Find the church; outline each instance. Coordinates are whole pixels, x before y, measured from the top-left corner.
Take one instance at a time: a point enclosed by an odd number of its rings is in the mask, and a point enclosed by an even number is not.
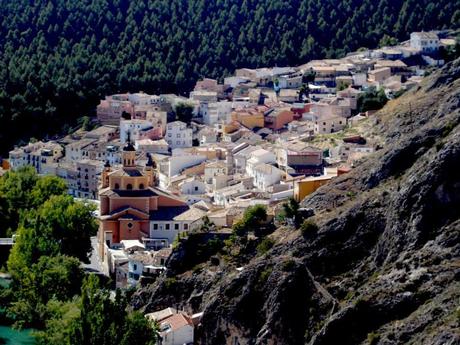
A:
[[[100,256],[103,261],[107,254],[107,250],[111,248],[119,248],[121,240],[138,240],[147,247],[157,249],[169,246],[179,233],[189,230],[190,224],[185,220],[176,220],[175,218],[189,210],[189,206],[183,201],[167,192],[157,188],[157,167],[149,154],[145,167],[139,167],[136,163],[136,151],[129,139],[122,152],[122,168],[112,171],[110,164],[106,163],[102,172],[99,195],[100,205],[100,222],[98,238]]]

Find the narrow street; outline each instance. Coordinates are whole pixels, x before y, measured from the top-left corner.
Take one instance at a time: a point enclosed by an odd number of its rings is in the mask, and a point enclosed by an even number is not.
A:
[[[108,276],[108,272],[107,271],[102,264],[102,263],[99,259],[99,257],[97,252],[98,248],[97,239],[94,235],[94,237],[91,237],[92,251],[90,258],[90,262],[87,264],[82,264],[82,266],[86,271],[104,275]]]

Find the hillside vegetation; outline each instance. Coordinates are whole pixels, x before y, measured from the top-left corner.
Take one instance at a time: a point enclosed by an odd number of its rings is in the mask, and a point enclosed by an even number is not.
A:
[[[20,139],[39,138],[54,133],[67,131],[77,118],[89,114],[103,95],[122,91],[171,92],[188,92],[198,77],[206,76],[221,77],[230,73],[237,67],[249,67],[299,64],[313,58],[338,56],[362,46],[375,47],[385,35],[384,41],[391,42],[390,38],[407,39],[410,31],[459,27],[460,18],[460,2],[448,0],[431,1],[427,0],[338,0],[220,0],[216,1],[194,0],[97,0],[93,1],[35,0],[0,0],[0,152],[4,153]]]

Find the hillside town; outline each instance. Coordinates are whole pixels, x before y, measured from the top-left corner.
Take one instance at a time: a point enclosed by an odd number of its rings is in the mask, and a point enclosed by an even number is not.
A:
[[[100,225],[97,240],[97,258],[106,273],[114,278],[117,287],[124,288],[135,286],[162,273],[175,242],[186,233],[200,229],[205,222],[212,223],[220,233],[227,232],[248,206],[262,204],[274,215],[278,205],[291,198],[299,202],[335,177],[348,172],[364,157],[379,149],[382,144],[377,138],[367,137],[360,128],[362,123],[372,123],[377,106],[363,111],[363,99],[377,104],[382,99],[391,99],[417,86],[426,74],[445,63],[438,55],[440,48],[455,45],[456,41],[445,32],[413,32],[408,40],[395,46],[372,49],[362,49],[339,59],[314,60],[297,67],[241,68],[220,83],[214,79],[205,78],[197,82],[188,98],[172,94],[150,95],[143,92],[110,95],[101,100],[97,108],[97,127],[91,130],[80,130],[54,141],[37,141],[9,152],[9,168],[14,170],[26,165],[33,165],[39,174],[60,176],[66,181],[69,194],[77,198],[94,200],[99,206],[98,214]],[[148,315],[158,321],[174,318],[174,327],[163,330],[180,338],[183,343],[189,342],[197,316],[188,315],[170,308]]]

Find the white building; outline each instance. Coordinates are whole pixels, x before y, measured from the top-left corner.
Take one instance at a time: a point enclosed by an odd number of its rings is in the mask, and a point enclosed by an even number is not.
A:
[[[166,140],[162,139],[158,140],[146,139],[142,139],[140,140],[136,140],[135,145],[136,150],[141,152],[163,154],[169,154],[169,146]]]
[[[96,139],[93,139],[85,138],[71,143],[66,146],[65,158],[67,162],[74,162],[78,161],[82,159],[89,159],[88,150],[85,149],[96,141]]]
[[[128,132],[132,142],[140,138],[140,133],[146,130],[153,129],[152,123],[150,121],[139,119],[134,119],[128,120],[120,119],[120,140],[122,144],[126,143],[128,136]]]
[[[208,186],[209,185],[213,183],[213,178],[216,176],[224,174],[226,175],[228,170],[227,167],[227,162],[222,160],[218,161],[216,161],[205,164],[204,175],[205,182]]]
[[[187,127],[186,123],[179,121],[175,121],[167,124],[166,135],[166,140],[171,149],[178,148],[183,148],[192,147],[192,135],[193,130]]]
[[[277,78],[279,83],[279,87],[282,88],[299,88],[302,84],[302,75],[282,75]]]
[[[128,100],[137,106],[147,106],[152,105],[157,106],[162,104],[166,102],[165,98],[162,96],[155,95],[151,95],[141,92],[137,93],[128,94]]]
[[[244,77],[232,76],[224,78],[224,84],[227,85],[228,85],[233,88],[240,84],[249,82],[249,79]]]
[[[223,188],[215,191],[214,194],[214,204],[217,205],[225,207],[228,206],[232,198],[242,194],[247,193],[248,189],[243,182],[240,182],[240,183]]]
[[[59,144],[52,142],[45,143],[40,141],[35,143],[30,143],[23,147],[17,148],[9,152],[9,162],[12,170],[15,170],[23,166],[29,165],[34,167],[38,173],[52,173],[56,170],[57,162],[63,155],[63,148]]]
[[[440,42],[437,34],[433,32],[412,32],[410,38],[410,45],[411,47],[420,51],[424,53],[432,53],[438,51]]]
[[[199,90],[195,90],[191,92],[190,93],[190,99],[196,101],[208,103],[213,102],[217,102],[218,96],[217,92],[215,91]]]
[[[271,186],[280,182],[283,174],[281,170],[272,165],[264,163],[260,163],[254,167],[253,173],[254,181],[254,186],[259,189],[265,191]]]
[[[276,157],[274,153],[266,150],[264,149],[258,149],[252,152],[251,152],[249,156],[250,156],[249,160],[247,160],[246,165],[246,172],[248,176],[254,177],[254,171],[255,167],[261,163],[272,164],[276,163]]]
[[[315,133],[320,134],[334,133],[336,132],[344,129],[346,125],[346,119],[341,116],[328,115],[328,116],[315,117]]]
[[[196,166],[206,161],[207,157],[203,155],[192,154],[180,152],[173,152],[173,155],[167,159],[161,161],[159,165],[160,169],[160,187],[165,188],[169,186],[170,179],[174,176],[179,175],[183,171],[188,168]]]
[[[167,308],[157,312],[146,314],[145,317],[150,320],[158,323],[160,328],[161,344],[164,345],[176,345],[193,344],[194,340],[194,329],[193,316],[191,317],[185,313],[172,308]]]
[[[195,207],[183,206],[178,206],[174,207],[167,207],[159,208],[160,212],[156,212],[150,219],[150,241],[155,240],[164,243],[167,247],[176,239],[179,233],[186,232],[197,229],[201,226],[203,217],[206,215],[206,212]]]
[[[185,180],[180,183],[179,184],[180,191],[182,195],[198,195],[206,193],[206,187],[204,182],[194,177],[192,177]]]
[[[198,134],[198,139],[200,143],[200,146],[205,146],[203,145],[209,144],[216,143],[218,138],[218,131],[215,129],[210,127],[206,127],[202,129],[201,129]]]
[[[231,120],[232,102],[226,101],[217,102],[203,103],[200,104],[200,112],[203,117],[203,123],[211,126],[219,123],[229,123]]]

